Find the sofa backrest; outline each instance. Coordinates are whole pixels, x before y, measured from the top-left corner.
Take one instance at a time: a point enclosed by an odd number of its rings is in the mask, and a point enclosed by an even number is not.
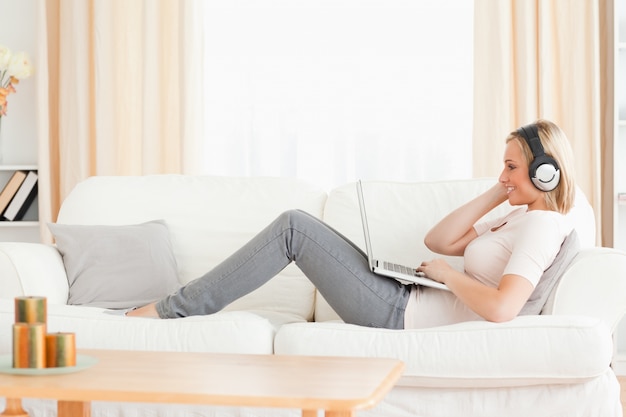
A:
[[[375,257],[407,265],[418,265],[423,260],[442,256],[432,253],[424,244],[423,239],[428,230],[448,213],[491,187],[497,180],[493,178],[481,178],[479,179],[411,183],[375,181],[363,181],[363,188],[373,249]],[[324,220],[362,248],[365,248],[355,184],[351,183],[338,187],[330,192],[324,211]],[[593,247],[595,243],[595,219],[592,209],[582,191],[578,190],[575,208],[567,215],[573,217],[582,247]],[[338,317],[318,292],[316,301],[315,316],[316,321],[338,320]],[[484,218],[492,218],[503,215],[513,208],[506,201]],[[444,257],[455,269],[463,270],[462,257]]]
[[[78,184],[64,201],[58,217],[58,223],[70,224],[107,225],[136,224],[151,220],[164,219],[170,231],[173,248],[179,271],[179,279],[182,285],[202,275],[245,243],[283,211],[294,208],[302,209],[318,217],[322,216],[327,193],[320,188],[298,180],[283,178],[242,178],[172,175],[150,175],[116,177],[104,176],[92,177]],[[295,319],[311,319],[313,312],[314,288],[295,266],[289,266],[279,277],[253,293],[232,304],[226,309],[235,310],[274,310],[291,316]]]
[[[324,220],[364,248],[364,243],[355,185],[351,183],[337,187],[328,194],[320,188],[302,181],[283,178],[242,178],[176,175],[151,175],[153,176],[92,177],[78,184],[63,202],[58,218],[58,223],[112,225],[135,224],[163,218],[168,225],[179,270],[179,280],[183,284],[200,276],[236,250],[282,212],[292,208],[302,209]],[[414,183],[374,181],[363,182],[375,254],[397,262],[414,264],[436,256],[423,245],[423,236],[441,217],[490,187],[496,180],[492,178]],[[277,278],[253,293],[231,304],[227,310],[253,310],[270,311],[300,319],[311,319],[315,308],[315,319],[321,321],[338,319],[336,314],[296,267],[291,265]],[[569,215],[574,217],[582,247],[593,247],[595,243],[595,222],[592,210],[583,193],[579,191],[575,208]],[[488,216],[502,215],[512,208],[505,202]],[[449,257],[449,262],[459,270],[463,267],[461,258]]]

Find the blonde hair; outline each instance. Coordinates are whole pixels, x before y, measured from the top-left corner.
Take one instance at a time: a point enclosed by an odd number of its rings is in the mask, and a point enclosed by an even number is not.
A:
[[[569,142],[564,132],[555,124],[547,120],[539,119],[535,123],[538,129],[539,138],[547,156],[551,157],[558,163],[560,171],[560,181],[558,186],[554,190],[544,193],[544,199],[549,209],[555,211],[565,214],[569,212],[574,203],[576,186],[574,179],[573,151]],[[506,139],[507,144],[512,140],[516,140],[521,148],[524,158],[529,166],[534,158],[531,149],[527,142],[518,131],[512,131]]]

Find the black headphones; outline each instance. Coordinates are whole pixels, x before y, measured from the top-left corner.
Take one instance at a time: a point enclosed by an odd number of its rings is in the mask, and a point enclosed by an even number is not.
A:
[[[536,188],[542,191],[547,192],[554,190],[558,185],[560,181],[560,171],[558,163],[552,158],[546,155],[543,147],[539,138],[537,125],[533,123],[519,128],[517,132],[525,139],[531,150],[534,158],[529,167],[529,173],[531,180]]]

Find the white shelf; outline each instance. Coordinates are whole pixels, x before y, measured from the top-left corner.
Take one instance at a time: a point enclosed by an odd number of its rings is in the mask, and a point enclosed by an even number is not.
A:
[[[13,171],[24,170],[28,171],[33,170],[38,170],[38,169],[37,165],[0,165],[0,171]]]
[[[613,182],[615,199],[614,204],[613,246],[618,249],[626,250],[626,209],[625,211],[626,201],[620,200],[618,195],[626,193],[626,166],[624,166],[624,158],[626,158],[626,87],[626,41],[626,2],[622,0],[612,0],[608,5],[613,15],[613,44],[615,61],[612,68],[613,76],[614,113],[613,128]],[[626,338],[622,349],[626,359]],[[626,319],[623,327],[626,334]]]
[[[626,201],[619,200],[619,194],[626,193],[626,182],[624,182],[626,170],[623,162],[626,155],[626,88],[626,44],[624,40],[626,30],[623,26],[626,21],[626,9],[624,0],[613,0],[611,7],[613,11],[614,25],[614,65],[612,69],[613,75],[614,114],[613,127],[613,171],[614,196],[613,237],[613,247],[622,250],[626,249]],[[615,336],[615,353],[612,366],[618,375],[626,375],[626,319],[622,319],[618,326]]]
[[[5,227],[38,227],[40,222],[36,221],[30,221],[26,220],[26,221],[19,220],[17,221],[0,221],[0,228]]]
[[[622,376],[626,375],[626,355],[618,353],[614,355],[613,360],[611,366],[616,374],[617,375]]]
[[[39,235],[38,231],[40,224],[38,220],[38,197],[35,198],[21,220],[10,221],[6,220],[0,220],[0,241],[30,241],[39,242]],[[37,165],[31,164],[7,164],[5,165],[0,165],[0,189],[2,189],[11,176],[16,171],[38,171]]]

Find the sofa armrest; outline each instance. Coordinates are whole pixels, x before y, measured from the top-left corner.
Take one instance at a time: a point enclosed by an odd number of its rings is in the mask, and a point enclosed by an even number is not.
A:
[[[563,315],[584,315],[603,319],[610,329],[614,330],[626,311],[626,252],[611,248],[597,247],[582,250],[574,259],[551,294],[543,310],[544,314]]]
[[[2,290],[0,297],[5,298],[12,298],[25,295],[42,296],[47,297],[48,303],[57,304],[66,304],[68,297],[69,286],[62,258],[57,249],[51,245],[33,243],[11,242],[2,242],[0,246],[0,286]]]

